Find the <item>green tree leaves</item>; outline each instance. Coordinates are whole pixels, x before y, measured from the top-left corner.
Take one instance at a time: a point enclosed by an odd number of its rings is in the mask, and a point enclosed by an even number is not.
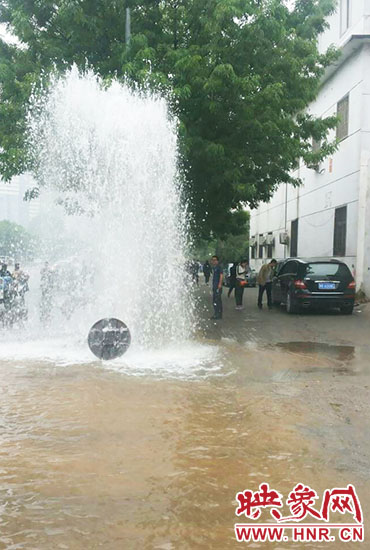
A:
[[[16,261],[31,259],[34,254],[36,243],[35,238],[22,226],[9,221],[0,221],[0,257],[4,258],[8,257]]]
[[[334,49],[320,55],[317,48],[317,37],[326,27],[325,19],[334,9],[334,0],[297,0],[294,11],[290,11],[282,0],[135,0],[129,2],[97,0],[9,0],[0,6],[0,21],[6,22],[26,47],[22,50],[2,45],[2,62],[0,66],[0,83],[2,87],[2,101],[0,109],[0,171],[6,179],[24,169],[24,119],[29,93],[41,75],[55,67],[61,70],[75,62],[80,67],[90,65],[105,78],[117,77],[163,90],[168,96],[174,113],[180,120],[179,128],[181,156],[195,228],[199,235],[222,235],[239,227],[232,219],[245,205],[256,206],[260,200],[268,200],[278,185],[284,182],[300,184],[290,173],[299,157],[308,163],[319,162],[336,147],[326,139],[327,131],[337,123],[333,116],[319,121],[305,114],[306,106],[316,97],[324,70],[338,56]],[[126,6],[131,8],[132,36],[129,47],[125,45]],[[320,150],[312,151],[312,138],[321,143]]]

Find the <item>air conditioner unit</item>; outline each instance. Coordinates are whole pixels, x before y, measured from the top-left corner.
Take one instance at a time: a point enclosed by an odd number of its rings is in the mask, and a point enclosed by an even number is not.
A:
[[[279,233],[279,240],[280,244],[287,245],[289,244],[289,235],[286,231]]]
[[[265,246],[266,244],[267,239],[267,235],[262,235],[261,237],[260,235],[259,242],[259,246]]]
[[[275,244],[275,239],[273,234],[268,234],[266,238],[266,244],[270,246]]]

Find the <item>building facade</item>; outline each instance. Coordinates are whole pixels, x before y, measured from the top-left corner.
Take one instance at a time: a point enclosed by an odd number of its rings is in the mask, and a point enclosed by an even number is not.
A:
[[[357,288],[370,296],[370,0],[339,0],[337,12],[330,17],[328,22],[330,26],[320,38],[319,47],[324,52],[332,43],[341,50],[341,57],[334,65],[327,69],[318,97],[308,110],[317,117],[324,117],[339,113],[341,122],[330,137],[340,139],[338,151],[318,166],[307,167],[301,160],[295,174],[301,178],[303,185],[297,188],[285,184],[280,186],[269,203],[262,203],[259,208],[251,212],[250,237],[251,245],[251,264],[256,270],[271,257],[279,259],[291,257],[339,258],[345,261],[356,276]]]
[[[34,183],[29,175],[21,175],[13,178],[10,183],[6,183],[0,180],[0,221],[5,220],[20,224],[26,228],[28,228],[31,222],[38,213],[39,211],[39,202],[37,198],[30,201],[25,201],[24,198],[26,193],[29,189],[34,187]]]

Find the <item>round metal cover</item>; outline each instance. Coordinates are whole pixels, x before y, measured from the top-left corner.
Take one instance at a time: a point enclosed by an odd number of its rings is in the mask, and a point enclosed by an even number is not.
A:
[[[109,360],[114,359],[123,355],[129,347],[131,342],[131,337],[130,332],[126,324],[119,320],[114,318],[106,318],[100,320],[93,325],[89,332],[88,339],[88,345],[93,354],[100,359]]]

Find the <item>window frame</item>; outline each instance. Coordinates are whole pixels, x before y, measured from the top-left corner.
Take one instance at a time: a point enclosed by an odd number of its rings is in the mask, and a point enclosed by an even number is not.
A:
[[[339,207],[335,208],[334,220],[333,243],[333,257],[346,257],[347,241],[347,227],[348,211],[347,204]],[[342,220],[338,220],[341,212],[343,212],[346,214]]]
[[[340,36],[342,36],[347,32],[351,25],[352,0],[340,0],[340,8],[339,12],[340,18]]]
[[[267,244],[267,257],[268,259],[272,259],[273,257],[273,244]],[[273,232],[268,232],[268,236],[269,235],[273,236]]]
[[[336,129],[336,137],[339,142],[344,141],[349,135],[349,92],[337,102],[337,117],[341,117],[340,106],[345,103],[347,106],[343,119],[339,120]],[[343,129],[343,125],[345,129],[342,136],[340,130]]]
[[[263,259],[263,251],[264,247],[262,243],[261,245],[260,243],[263,237],[263,234],[259,234],[258,243],[258,259]]]
[[[299,218],[295,218],[297,219],[291,220],[291,228],[290,249],[290,257],[295,258],[298,256],[298,240],[299,222]],[[295,238],[293,240],[293,224],[295,224],[296,229],[294,235]],[[294,244],[294,250],[293,247],[293,242]]]
[[[294,260],[288,260],[285,264],[280,270],[278,274],[278,277],[283,276],[288,276],[286,275],[292,276],[290,275],[297,276],[298,274],[298,263],[297,261],[293,259]],[[291,271],[289,272],[290,271],[285,272],[285,269],[290,268],[291,264],[292,266],[294,263],[296,270],[295,272]]]

